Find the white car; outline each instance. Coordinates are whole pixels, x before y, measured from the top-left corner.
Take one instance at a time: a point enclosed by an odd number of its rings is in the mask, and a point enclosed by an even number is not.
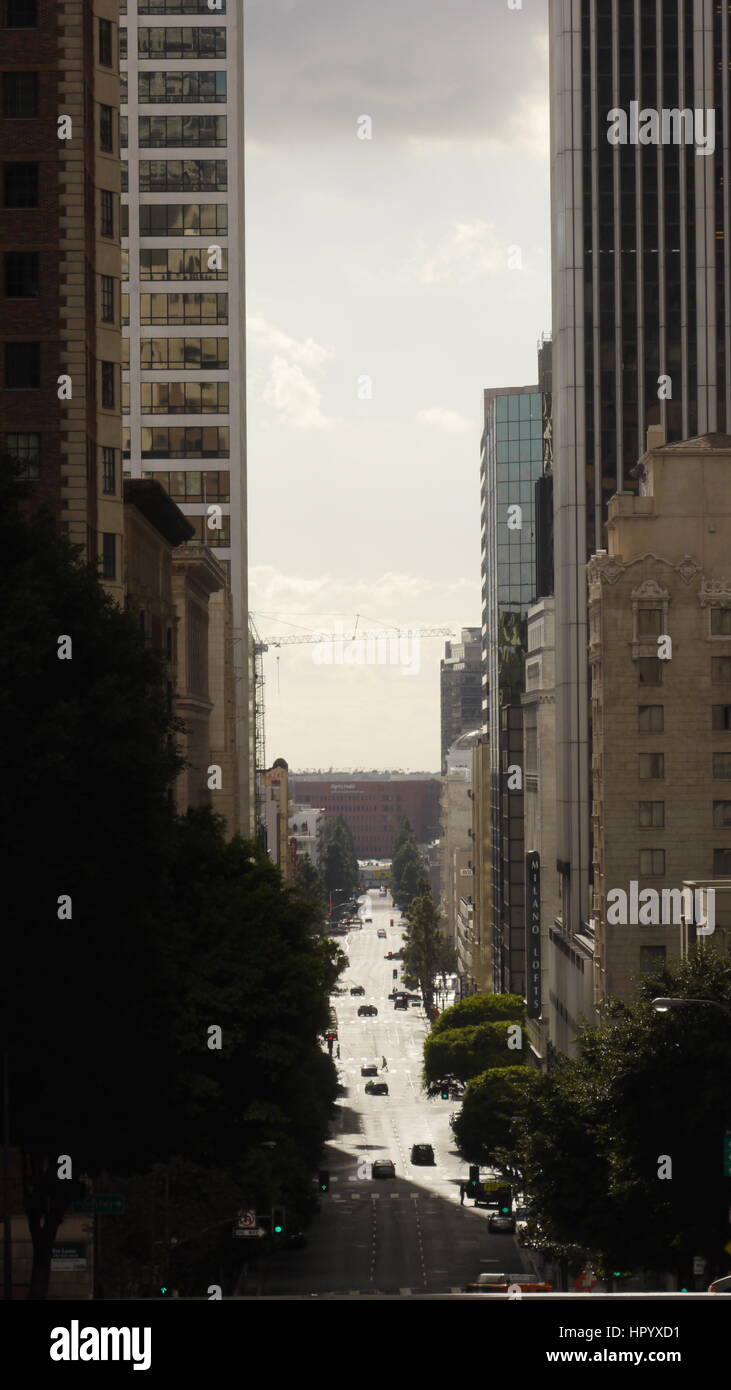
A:
[[[380,927],[377,931],[377,937],[379,938],[386,939],[387,935],[386,930]]]

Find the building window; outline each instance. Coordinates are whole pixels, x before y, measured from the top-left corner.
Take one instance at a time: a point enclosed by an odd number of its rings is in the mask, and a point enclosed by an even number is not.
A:
[[[115,317],[115,282],[113,276],[101,275],[100,280],[100,306],[101,322],[114,323]]]
[[[127,59],[128,53],[128,33],[126,27],[120,28],[119,45],[120,59],[124,60]],[[126,101],[126,82],[125,84],[125,103]]]
[[[639,732],[663,733],[664,729],[664,707],[661,705],[654,705],[650,706],[642,705],[638,707],[639,721]]]
[[[156,15],[169,14],[226,14],[226,0],[215,0],[215,7],[207,0],[138,0],[138,14],[143,15],[152,14]],[[126,0],[124,1],[126,13]]]
[[[3,115],[7,118],[32,118],[38,116],[38,72],[4,72],[3,77]]]
[[[660,686],[662,683],[662,668],[663,664],[658,657],[642,657],[637,660],[639,679],[640,686]]]
[[[228,211],[226,203],[212,204],[192,204],[143,204],[139,210],[139,227],[141,236],[226,236],[228,231]]]
[[[731,752],[714,752],[712,756],[712,775],[714,779],[724,779],[731,778]]]
[[[162,427],[143,427],[141,431],[141,457],[146,458],[211,458],[228,457],[230,445],[228,426],[180,426]]]
[[[99,65],[106,67],[113,68],[113,28],[111,20],[100,18],[98,22],[98,29]]]
[[[139,296],[140,324],[166,325],[171,324],[228,324],[228,294],[198,292],[174,294],[158,293],[149,294],[143,293]]]
[[[731,636],[731,609],[714,607],[710,609],[710,630],[712,635]]]
[[[39,297],[39,254],[35,252],[24,252],[14,251],[5,253],[4,266],[4,285],[6,297],[27,299]]]
[[[225,371],[228,367],[228,338],[141,338],[139,364],[143,371],[166,370],[173,367],[175,371]]]
[[[126,194],[129,190],[129,171],[127,161],[122,161],[120,172],[121,178],[121,192]]]
[[[228,278],[228,249],[222,247],[216,259],[220,264],[220,269],[210,269],[208,265],[208,247],[150,248],[142,247],[140,251],[140,278],[144,280],[224,280]]]
[[[100,104],[99,129],[100,149],[105,152],[113,152],[113,107]]]
[[[711,657],[711,680],[712,684],[726,684],[731,683],[731,656]]]
[[[116,494],[116,451],[113,447],[102,446],[102,479],[103,493],[106,495],[112,495]]]
[[[714,848],[713,853],[713,876],[731,877],[731,848]]]
[[[143,59],[154,60],[190,60],[200,58],[221,59],[226,57],[226,28],[210,26],[178,26],[173,28],[143,27],[138,31],[138,56]]]
[[[114,195],[110,190],[100,189],[100,236],[114,238]]]
[[[2,443],[3,461],[9,462],[13,470],[14,475],[20,480],[37,480],[40,475],[40,435],[35,433],[8,433],[3,436]]]
[[[38,208],[38,164],[34,162],[12,162],[6,164],[4,170],[4,207],[9,208]]]
[[[24,389],[40,387],[40,343],[36,342],[6,343],[5,356],[5,384],[8,389]]]
[[[651,753],[643,753],[639,754],[639,777],[643,780],[664,778],[664,754],[660,752],[655,752]]]
[[[639,809],[639,826],[642,828],[660,828],[665,826],[665,805],[664,801],[641,801],[638,803]]]
[[[205,413],[227,413],[229,406],[229,383],[213,382],[166,382],[162,383],[144,382],[140,386],[141,396],[141,411],[146,414],[153,413],[163,414],[178,413],[200,414]]]
[[[661,876],[665,874],[665,851],[662,849],[641,849],[639,853],[639,872],[641,876]]]
[[[638,633],[640,637],[653,637],[662,634],[662,628],[663,610],[660,608],[640,608],[638,611]]]
[[[662,945],[640,946],[640,973],[643,975],[659,973],[665,968],[666,960],[666,947]]]
[[[108,361],[102,361],[100,365],[101,367],[101,404],[104,409],[114,409],[115,403],[115,363]]]
[[[712,705],[712,731],[731,731],[731,705]]]
[[[38,23],[37,16],[37,0],[3,0],[2,7],[2,18],[3,26],[7,28],[36,28]]]
[[[144,104],[172,104],[225,103],[227,99],[226,73],[222,71],[206,71],[198,72],[192,71],[148,71],[139,73],[138,82],[139,103]]]
[[[140,148],[162,147],[166,148],[185,147],[201,147],[209,149],[225,147],[227,143],[227,118],[223,116],[192,115],[194,116],[165,116],[139,117],[138,124],[139,129],[138,140]]]
[[[141,160],[139,166],[139,192],[219,192],[227,190],[227,160]]]
[[[112,580],[116,579],[116,535],[113,533],[102,533],[102,578]]]

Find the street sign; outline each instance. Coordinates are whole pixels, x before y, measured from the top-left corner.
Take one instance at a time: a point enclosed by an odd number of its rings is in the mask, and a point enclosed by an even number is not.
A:
[[[256,1212],[252,1209],[238,1211],[237,1218],[237,1224],[238,1228],[243,1230],[248,1229],[254,1229],[256,1226]]]
[[[693,1259],[693,1274],[699,1276],[704,1274],[706,1266],[706,1259],[701,1256],[695,1256]]]
[[[246,1239],[259,1238],[263,1237],[267,1234],[265,1230],[259,1227],[252,1229],[242,1229],[235,1225],[232,1231],[233,1237],[239,1239],[245,1238]]]
[[[71,1213],[102,1214],[120,1214],[125,1208],[125,1199],[120,1196],[99,1194],[94,1196],[83,1198],[72,1204]]]
[[[87,1248],[85,1244],[65,1244],[52,1246],[51,1259],[51,1272],[83,1271],[87,1269],[87,1260],[86,1256]]]

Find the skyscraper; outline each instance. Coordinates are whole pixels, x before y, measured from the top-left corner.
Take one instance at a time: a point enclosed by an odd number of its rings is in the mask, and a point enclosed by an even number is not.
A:
[[[246,835],[253,832],[251,700],[247,618],[247,587],[242,5],[228,0],[121,0],[123,194],[124,357],[125,467],[130,477],[151,477],[161,482],[192,524],[198,541],[211,547],[227,574],[233,605],[236,681],[235,732],[240,828]],[[223,595],[211,596],[212,630],[221,633]]]
[[[589,726],[585,565],[591,553],[603,547],[607,504],[613,493],[637,490],[629,472],[644,449],[647,427],[660,423],[669,441],[727,429],[731,418],[731,182],[729,166],[729,8],[706,0],[550,0],[550,43],[555,475],[554,494],[556,627],[558,853],[564,926],[575,931],[588,922],[590,869]]]
[[[462,628],[460,642],[446,641],[445,654],[440,664],[441,752],[442,776],[446,773],[448,751],[454,742],[463,734],[479,727],[481,707],[481,645],[479,628]]]

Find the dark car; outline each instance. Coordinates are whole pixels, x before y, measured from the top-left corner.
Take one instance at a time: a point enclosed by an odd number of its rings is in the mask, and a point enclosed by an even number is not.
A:
[[[377,1016],[378,1010],[376,1006],[372,1005],[361,1005],[358,1009],[358,1016]]]
[[[394,1009],[408,1009],[408,999],[404,996],[397,996],[394,1000]]]
[[[374,1061],[369,1063],[363,1063],[361,1067],[361,1076],[378,1076],[378,1066]]]
[[[383,1178],[384,1179],[396,1177],[395,1165],[392,1160],[384,1159],[372,1161],[372,1177],[375,1179]]]
[[[389,1089],[387,1083],[383,1082],[377,1082],[372,1080],[367,1082],[364,1089],[366,1094],[377,1095],[389,1095]]]
[[[365,988],[361,986],[354,986],[350,988],[350,996],[361,996],[365,995]]]
[[[488,1222],[488,1230],[491,1232],[498,1232],[514,1234],[516,1229],[516,1224],[515,1219],[512,1215],[496,1214],[489,1215]]]
[[[417,1143],[412,1146],[411,1153],[411,1160],[412,1164],[434,1165],[435,1159],[433,1146],[428,1143]]]

